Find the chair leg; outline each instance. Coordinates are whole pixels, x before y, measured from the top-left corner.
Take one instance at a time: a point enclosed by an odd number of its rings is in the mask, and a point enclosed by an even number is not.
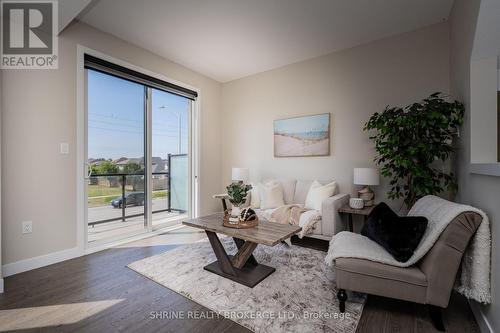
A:
[[[429,311],[430,316],[434,326],[438,331],[443,331],[444,333],[445,329],[442,317],[442,313],[441,308],[438,307],[433,305],[428,305]]]
[[[339,311],[342,313],[346,312],[345,311],[345,303],[347,299],[347,295],[345,290],[343,289],[339,289],[337,293],[337,297],[339,301]]]

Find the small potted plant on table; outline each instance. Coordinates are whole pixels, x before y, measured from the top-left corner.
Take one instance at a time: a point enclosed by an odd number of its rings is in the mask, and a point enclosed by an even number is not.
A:
[[[229,222],[231,223],[238,224],[241,212],[241,207],[245,202],[248,192],[252,189],[252,185],[246,185],[241,182],[234,182],[226,187],[229,201],[232,205],[231,215],[229,218]]]

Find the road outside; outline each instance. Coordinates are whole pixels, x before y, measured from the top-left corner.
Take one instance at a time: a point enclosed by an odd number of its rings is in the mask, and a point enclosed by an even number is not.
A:
[[[89,223],[97,221],[120,217],[122,216],[122,210],[118,208],[113,208],[110,204],[105,206],[91,207],[88,208],[88,219]],[[152,209],[154,213],[154,211],[163,210],[168,208],[168,202],[166,197],[162,199],[156,199],[152,200]],[[130,206],[125,209],[125,214],[128,215],[140,214],[144,212],[144,206]]]
[[[109,205],[111,201],[122,196],[122,187],[111,187],[99,185],[87,185],[88,205],[90,207],[99,207]],[[168,190],[159,190],[152,193],[153,199],[166,199],[168,194]],[[132,191],[126,191],[126,193],[130,193]]]

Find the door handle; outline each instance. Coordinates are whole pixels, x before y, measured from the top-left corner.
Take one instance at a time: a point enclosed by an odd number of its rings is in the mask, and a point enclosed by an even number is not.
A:
[[[90,178],[92,175],[92,170],[91,166],[88,162],[86,163],[85,164],[85,179],[90,179]]]

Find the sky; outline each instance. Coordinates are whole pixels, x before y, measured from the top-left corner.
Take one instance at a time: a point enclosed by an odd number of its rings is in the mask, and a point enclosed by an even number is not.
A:
[[[116,159],[122,157],[144,157],[144,86],[125,80],[88,69],[88,158],[95,158]],[[155,89],[153,89],[152,98],[152,154],[166,159],[169,153],[175,154],[179,153],[179,137],[181,144],[181,153],[187,153],[188,145],[188,119],[190,104],[190,100],[186,98]]]
[[[321,114],[317,115],[310,116],[293,118],[281,120],[276,120],[274,123],[274,128],[275,132],[284,133],[299,133],[313,131],[315,132],[320,131],[328,131],[329,122],[328,120],[329,114]]]

